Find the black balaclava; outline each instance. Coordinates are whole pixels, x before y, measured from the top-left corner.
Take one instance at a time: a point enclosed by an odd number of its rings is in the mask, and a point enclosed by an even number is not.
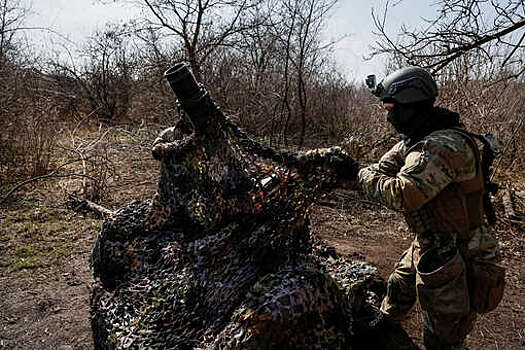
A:
[[[394,103],[394,107],[387,115],[387,119],[398,132],[403,135],[406,145],[410,147],[432,132],[437,130],[454,127],[461,127],[462,125],[459,120],[459,114],[455,112],[439,107],[433,107],[433,101],[423,101],[418,103],[406,104]]]
[[[415,133],[421,126],[425,118],[420,116],[424,112],[421,107],[414,104],[406,104],[394,103],[394,107],[387,115],[387,119],[392,125],[398,133],[409,137]]]

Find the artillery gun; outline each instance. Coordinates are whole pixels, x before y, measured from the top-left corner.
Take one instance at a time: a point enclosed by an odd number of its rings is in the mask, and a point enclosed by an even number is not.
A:
[[[300,153],[280,152],[255,142],[224,115],[203,86],[198,84],[187,66],[179,63],[165,74],[177,96],[182,116],[175,127],[165,130],[154,143],[152,153],[162,166],[156,194],[151,200],[133,202],[118,210],[104,222],[93,251],[93,270],[96,281],[91,301],[91,319],[95,349],[415,349],[414,345],[400,327],[393,326],[379,336],[361,332],[359,322],[371,315],[372,304],[379,301],[383,285],[378,281],[374,267],[361,262],[346,261],[316,238],[310,236],[308,210],[317,198],[341,185],[344,180],[327,164],[335,158],[353,165],[353,161],[339,148],[321,149]]]

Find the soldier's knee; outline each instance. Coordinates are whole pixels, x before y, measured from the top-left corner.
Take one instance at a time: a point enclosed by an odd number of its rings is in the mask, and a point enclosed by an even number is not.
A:
[[[400,277],[395,274],[391,274],[388,279],[387,284],[387,288],[390,289],[402,290],[405,284],[404,281]]]
[[[399,321],[404,318],[407,313],[412,307],[416,301],[415,285],[407,281],[394,273],[389,278],[387,284],[387,293],[381,305],[381,311],[389,317],[393,321]]]
[[[397,299],[401,298],[402,299],[406,299],[415,300],[416,296],[415,285],[406,279],[399,275],[392,273],[389,277],[387,284],[387,292],[388,296]]]

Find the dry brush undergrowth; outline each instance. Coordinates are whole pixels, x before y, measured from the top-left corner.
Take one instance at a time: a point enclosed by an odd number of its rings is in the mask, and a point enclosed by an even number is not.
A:
[[[114,209],[131,200],[151,197],[155,189],[159,168],[150,155],[151,144],[159,131],[175,123],[177,107],[170,93],[157,77],[146,75],[133,82],[134,90],[125,118],[101,121],[91,105],[61,89],[54,76],[5,66],[1,71],[0,100],[2,104],[0,162],[1,191],[0,238],[0,278],[4,286],[0,292],[0,299],[13,301],[1,307],[0,322],[6,330],[0,341],[13,347],[35,348],[35,341],[45,340],[45,348],[74,343],[73,334],[79,345],[73,348],[90,348],[90,333],[87,318],[90,276],[88,256],[101,220],[82,211],[81,202],[86,199]],[[509,292],[499,312],[483,317],[476,331],[480,347],[498,344],[523,345],[523,288],[521,280],[523,273],[523,211],[525,187],[524,122],[525,99],[519,82],[489,86],[490,82],[461,80],[443,83],[439,103],[460,112],[467,127],[473,131],[494,133],[501,139],[503,155],[496,163],[496,178],[503,186],[496,198],[497,210],[501,218],[498,229],[505,258],[511,268],[508,276]],[[309,105],[304,148],[341,144],[363,164],[377,160],[397,139],[377,101],[361,87],[346,83],[336,76],[327,76],[308,87],[316,100]],[[408,243],[408,235],[399,217],[378,207],[366,203],[356,193],[338,195],[334,211],[326,214],[327,207],[313,209],[331,220],[316,219],[319,225],[316,230],[349,256],[360,256],[378,264],[383,275],[387,275],[400,250]],[[222,108],[255,137],[276,147],[285,146],[278,98],[271,92],[271,76],[266,82],[267,90],[258,91],[246,77],[227,68],[228,78],[212,77],[216,86],[209,86]],[[294,147],[301,121],[293,118],[288,125],[287,146]],[[392,252],[379,251],[373,246],[390,238],[399,241]],[[70,326],[54,334],[44,331],[52,325],[59,325],[69,319],[73,320]],[[418,337],[416,316],[407,324],[413,337]],[[386,230],[377,239],[376,234],[386,225]],[[384,254],[392,254],[384,259],[377,258]],[[508,212],[508,201],[514,213]],[[77,296],[70,300],[67,293]],[[362,207],[349,203],[364,203]]]
[[[135,25],[111,26],[95,34],[78,52],[67,52],[83,58],[77,61],[33,58],[25,50],[19,35],[27,10],[21,0],[0,0],[0,168],[0,349],[89,349],[93,347],[88,321],[90,282],[89,255],[102,219],[84,211],[87,200],[115,209],[134,199],[152,197],[158,176],[158,164],[153,161],[149,148],[159,131],[174,124],[177,112],[176,100],[160,79],[171,63],[184,59],[189,61],[226,113],[254,137],[274,147],[305,148],[340,144],[363,165],[376,160],[399,139],[386,121],[383,109],[362,85],[349,83],[337,70],[318,37],[326,15],[335,1],[207,2],[212,8],[186,6],[186,16],[159,16],[171,22],[159,23],[148,9]],[[481,318],[473,335],[473,348],[514,349],[525,347],[524,269],[525,157],[525,84],[520,63],[504,57],[523,55],[521,40],[516,49],[500,50],[496,44],[483,53],[488,61],[501,59],[512,67],[496,74],[484,64],[476,70],[471,60],[458,60],[449,76],[440,77],[441,92],[438,104],[459,112],[470,131],[494,133],[501,141],[503,154],[496,162],[495,179],[502,187],[495,200],[499,221],[496,227],[508,270],[506,297],[497,311]],[[337,193],[313,209],[313,230],[350,258],[357,256],[377,265],[385,278],[411,238],[399,215],[363,200],[358,193]],[[418,338],[418,309],[406,324],[412,337]],[[244,16],[220,17],[215,10],[225,4]],[[179,1],[135,1],[136,4],[152,4],[151,10],[165,11],[161,4]],[[189,31],[177,34],[169,31],[177,26],[182,19]],[[521,12],[505,10],[500,15],[521,16]],[[481,39],[478,35],[467,35],[466,39]],[[453,5],[461,7],[464,1],[455,1]],[[441,57],[430,51],[431,58]],[[175,42],[193,43],[185,46]]]

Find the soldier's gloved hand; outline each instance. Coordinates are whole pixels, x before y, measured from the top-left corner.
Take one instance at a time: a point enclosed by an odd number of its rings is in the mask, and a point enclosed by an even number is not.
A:
[[[161,131],[161,132],[158,137],[154,140],[153,146],[154,146],[161,143],[166,143],[171,142],[175,140],[175,127],[170,127]]]
[[[165,148],[165,144],[172,142],[175,140],[175,127],[170,127],[168,128],[163,130],[155,140],[154,139],[152,150],[152,154],[154,158],[154,159],[159,160],[162,158],[162,155]]]
[[[326,154],[326,162],[328,167],[334,170],[334,171],[341,180],[348,181],[356,181],[359,170],[359,163],[345,153],[339,151],[337,152],[330,152]]]

